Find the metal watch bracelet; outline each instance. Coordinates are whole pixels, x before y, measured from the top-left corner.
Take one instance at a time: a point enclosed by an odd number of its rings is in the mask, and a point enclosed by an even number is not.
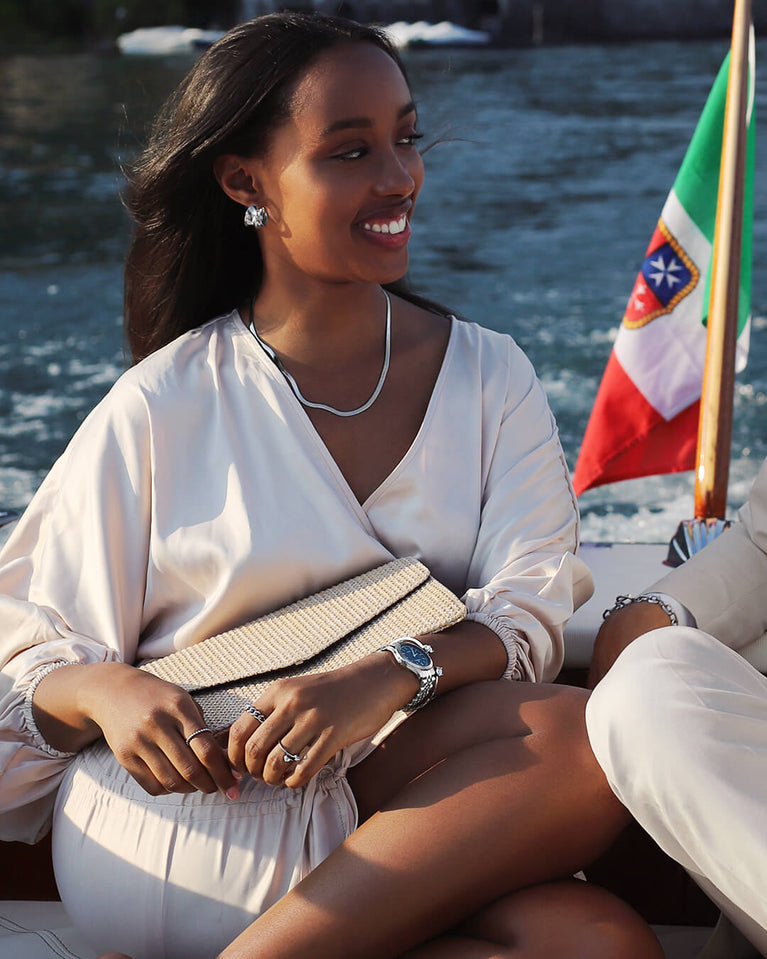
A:
[[[413,673],[419,681],[419,687],[414,696],[402,709],[409,714],[423,707],[434,698],[439,678],[442,674],[442,668],[435,665],[432,658],[433,648],[422,641],[409,636],[404,636],[382,647],[379,651],[391,653],[397,664]],[[409,645],[417,648],[428,655],[429,665],[417,665],[407,657],[403,656],[400,646]]]

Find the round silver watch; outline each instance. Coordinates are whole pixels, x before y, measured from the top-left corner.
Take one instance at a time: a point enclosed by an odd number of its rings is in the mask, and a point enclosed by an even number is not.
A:
[[[442,674],[442,668],[434,665],[431,655],[433,648],[417,639],[404,636],[380,648],[380,652],[390,652],[397,663],[411,671],[419,680],[419,688],[412,700],[403,707],[405,712],[411,713],[427,704],[435,696],[439,678]]]

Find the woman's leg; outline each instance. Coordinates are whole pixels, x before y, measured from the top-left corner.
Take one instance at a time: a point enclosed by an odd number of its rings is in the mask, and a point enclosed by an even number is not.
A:
[[[407,952],[401,959],[553,959],[593,959],[598,956],[613,959],[663,959],[663,950],[647,924],[627,905],[605,890],[588,883],[570,879],[535,886],[501,898],[449,933]]]
[[[399,727],[387,743],[349,775],[365,821],[330,857],[256,921],[221,954],[221,959],[383,957],[397,956],[438,935],[510,892],[574,873],[602,852],[629,818],[611,792],[589,748],[584,725],[585,691],[555,686],[483,682],[449,693]]]
[[[487,907],[456,929],[408,952],[399,959],[553,959],[593,959],[598,956],[613,959],[663,959],[662,949],[648,926],[625,904],[601,888],[576,880],[564,880],[530,888],[506,896]],[[120,952],[101,955],[98,959],[131,959]]]

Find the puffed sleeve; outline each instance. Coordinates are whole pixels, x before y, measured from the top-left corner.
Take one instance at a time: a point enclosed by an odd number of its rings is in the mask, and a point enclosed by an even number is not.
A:
[[[118,383],[105,400],[90,414],[41,486],[0,555],[0,838],[35,842],[47,830],[57,787],[72,755],[50,748],[38,731],[32,713],[32,695],[41,678],[61,664],[135,660],[145,589],[151,500],[148,419],[141,396]]]
[[[586,564],[576,556],[580,528],[577,507],[555,422],[544,392],[527,358],[511,339],[506,338],[508,359],[505,369],[505,400],[493,431],[494,441],[487,449],[479,533],[469,568],[468,584],[482,584],[469,589],[464,598],[470,617],[494,630],[506,647],[509,658],[506,678],[548,682],[556,677],[564,658],[563,628],[571,615],[593,593],[593,580]],[[486,391],[486,403],[496,404],[498,390],[491,385]],[[492,423],[492,413],[487,410],[484,420]]]

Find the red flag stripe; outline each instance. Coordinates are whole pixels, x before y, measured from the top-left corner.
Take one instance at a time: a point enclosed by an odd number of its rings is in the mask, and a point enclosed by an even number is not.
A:
[[[615,354],[611,352],[584,437],[574,477],[575,493],[579,495],[588,488],[636,477],[694,469],[699,401],[695,402],[670,420],[665,420],[650,404],[623,369]]]

